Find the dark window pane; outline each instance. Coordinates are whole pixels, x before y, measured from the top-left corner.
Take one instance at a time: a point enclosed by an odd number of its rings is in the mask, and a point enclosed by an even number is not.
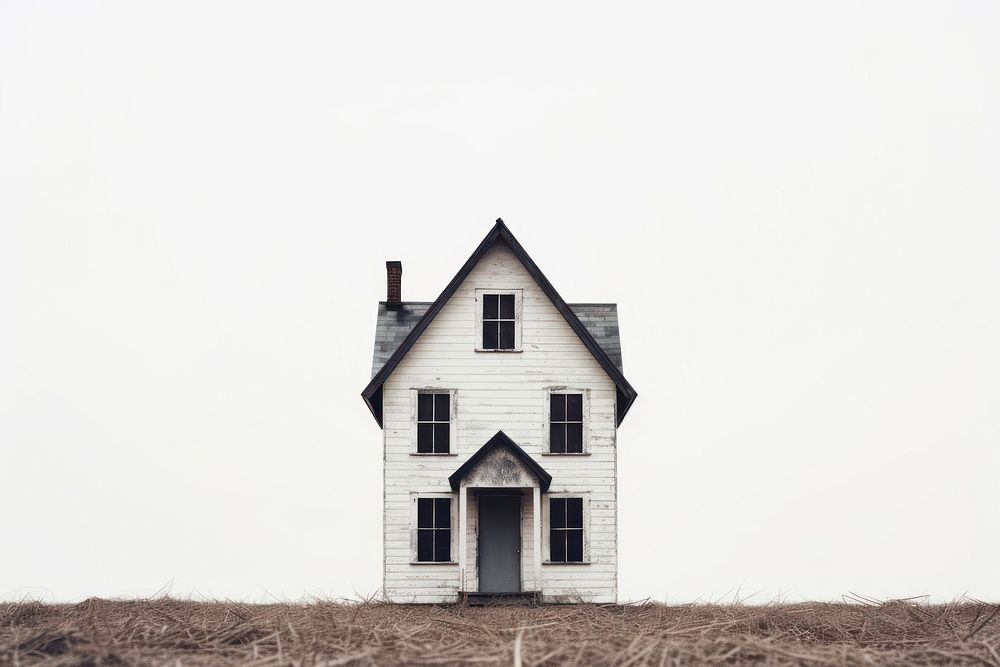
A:
[[[582,437],[583,427],[582,423],[568,423],[566,426],[567,433],[566,438],[566,446],[565,451],[571,453],[582,453]]]
[[[583,498],[565,498],[566,503],[567,519],[566,526],[569,528],[583,528]]]
[[[483,342],[482,347],[487,350],[498,349],[499,343],[499,337],[498,324],[495,322],[484,322],[483,327]]]
[[[435,421],[449,421],[449,406],[450,396],[447,394],[436,394],[434,397],[434,417]]]
[[[514,349],[515,347],[514,339],[515,325],[513,321],[501,321],[499,324],[499,344],[498,349]]]
[[[566,561],[571,562],[579,562],[583,561],[583,530],[571,530],[566,532],[567,536]]]
[[[550,425],[550,452],[555,453],[566,453],[565,428],[565,423],[554,423]]]
[[[435,507],[435,528],[450,528],[451,517],[450,516],[450,499],[446,498],[434,499]]]
[[[438,530],[434,531],[435,535],[435,561],[442,562],[447,562],[451,560],[450,549],[450,544],[451,530]]]
[[[515,305],[515,296],[512,294],[505,294],[499,296],[499,310],[501,319],[514,319]]]
[[[434,530],[418,530],[417,543],[417,551],[418,561],[433,561],[433,552]]]
[[[567,421],[582,421],[583,417],[582,408],[582,394],[570,394],[566,396],[567,402]]]
[[[418,421],[431,421],[433,417],[432,411],[434,396],[430,394],[418,394]]]
[[[566,499],[560,498],[552,498],[550,501],[550,524],[552,529],[563,528],[566,526],[565,520],[566,504]]]
[[[566,559],[566,531],[552,530],[550,536],[550,560],[554,562],[564,562]]]
[[[433,425],[430,423],[419,423],[417,426],[417,449],[418,453],[432,453],[433,451],[432,439]]]
[[[433,499],[427,498],[417,498],[418,510],[418,528],[433,528]]]
[[[550,421],[565,421],[566,407],[566,396],[562,394],[551,394],[550,399]]]
[[[450,448],[449,438],[450,436],[450,425],[446,423],[442,424],[434,424],[434,453],[450,453]]]
[[[494,295],[484,295],[483,300],[483,315],[484,319],[497,319],[499,311],[498,304],[498,295],[492,294]]]

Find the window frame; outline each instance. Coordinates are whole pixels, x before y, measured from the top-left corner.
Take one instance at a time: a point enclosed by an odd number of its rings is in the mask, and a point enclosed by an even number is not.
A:
[[[543,565],[570,566],[589,565],[591,561],[590,548],[591,520],[591,508],[590,491],[585,492],[549,492],[542,497],[546,499],[542,504],[543,552]],[[551,561],[551,502],[552,498],[582,498],[583,528],[583,561]]]
[[[583,456],[590,455],[590,445],[589,441],[590,431],[590,389],[568,386],[552,386],[546,388],[544,401],[543,414],[545,419],[544,444],[543,456]],[[551,438],[551,403],[553,394],[582,394],[582,435],[581,452],[553,452]]]
[[[523,351],[522,323],[523,319],[522,313],[523,305],[523,288],[477,288],[475,292],[475,308],[476,328],[475,351],[491,353],[514,353]],[[507,295],[514,294],[514,347],[510,349],[495,349],[483,347],[484,305],[484,296],[489,295]]]
[[[457,392],[454,388],[430,387],[411,388],[410,392],[411,412],[410,418],[411,432],[411,439],[410,454],[414,456],[457,456],[456,438],[457,432],[456,424],[457,408]],[[449,394],[449,452],[418,452],[418,427],[419,421],[418,402],[420,394]]]
[[[457,524],[458,506],[458,495],[454,493],[428,492],[411,492],[410,549],[410,564],[422,566],[457,566],[458,530]],[[450,534],[449,544],[451,561],[420,561],[418,550],[418,499],[449,499],[449,526]]]

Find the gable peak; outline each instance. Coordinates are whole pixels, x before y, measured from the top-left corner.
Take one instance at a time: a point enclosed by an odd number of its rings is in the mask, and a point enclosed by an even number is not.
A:
[[[426,328],[489,249],[500,240],[507,245],[616,385],[616,398],[617,406],[616,425],[620,424],[637,395],[622,373],[555,289],[511,232],[502,219],[498,217],[494,225],[462,267],[424,314],[381,369],[376,373],[363,391],[362,396],[379,425],[383,427],[381,397],[382,385]]]

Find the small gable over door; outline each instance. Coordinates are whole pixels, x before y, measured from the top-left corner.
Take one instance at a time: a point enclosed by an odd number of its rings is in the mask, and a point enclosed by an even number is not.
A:
[[[474,454],[454,473],[448,479],[453,490],[457,491],[463,486],[470,488],[528,488],[539,487],[542,492],[547,490],[551,482],[551,476],[529,455],[501,431],[495,435]]]

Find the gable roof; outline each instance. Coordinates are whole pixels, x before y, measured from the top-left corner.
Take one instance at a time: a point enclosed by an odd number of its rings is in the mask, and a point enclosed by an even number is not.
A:
[[[458,491],[462,480],[485,456],[498,447],[503,447],[511,451],[532,474],[538,479],[541,492],[547,491],[551,482],[551,475],[546,471],[528,454],[501,430],[479,449],[448,478],[453,491]]]
[[[362,396],[379,425],[383,426],[382,407],[382,385],[427,327],[490,248],[499,242],[505,243],[511,250],[616,385],[616,403],[617,407],[616,424],[620,424],[638,394],[627,380],[618,365],[613,361],[576,314],[558,293],[500,218],[435,301],[431,303],[364,389]],[[414,316],[414,309],[410,309],[410,316]],[[620,345],[618,352],[620,365]]]
[[[374,377],[385,364],[431,306],[432,302],[405,302],[389,307],[386,302],[381,301],[378,308],[375,339],[370,378]],[[619,370],[623,370],[617,310],[617,305],[613,303],[599,304],[577,304],[569,303],[569,307],[576,315]]]

